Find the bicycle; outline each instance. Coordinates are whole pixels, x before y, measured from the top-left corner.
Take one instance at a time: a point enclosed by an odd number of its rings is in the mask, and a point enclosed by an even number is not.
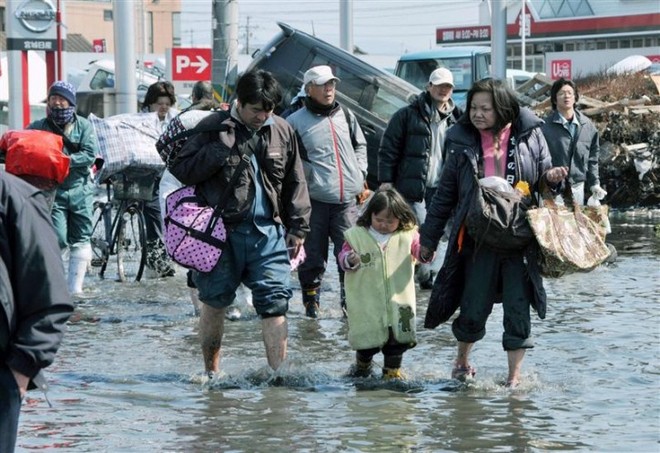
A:
[[[93,252],[92,267],[100,267],[99,276],[104,279],[111,256],[116,256],[117,268],[117,279],[122,282],[133,281],[139,282],[142,278],[147,259],[146,232],[145,220],[142,209],[143,201],[151,199],[153,194],[154,172],[132,169],[115,174],[102,183],[106,186],[106,201],[95,200],[94,205],[93,230],[91,239]]]

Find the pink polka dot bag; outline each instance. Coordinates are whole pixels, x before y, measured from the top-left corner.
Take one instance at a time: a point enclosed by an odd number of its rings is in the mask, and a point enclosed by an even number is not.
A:
[[[194,186],[184,186],[167,196],[166,203],[165,226],[165,245],[168,253],[174,261],[184,267],[204,273],[210,272],[218,262],[221,256],[227,240],[227,232],[222,218],[218,209],[213,207],[200,205]]]

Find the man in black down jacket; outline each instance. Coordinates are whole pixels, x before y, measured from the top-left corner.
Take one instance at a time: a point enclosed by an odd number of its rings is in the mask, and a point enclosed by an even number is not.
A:
[[[451,97],[454,85],[452,72],[446,68],[439,68],[431,73],[426,91],[418,96],[412,103],[396,112],[391,119],[381,141],[378,158],[378,177],[381,189],[392,187],[396,188],[413,208],[419,225],[423,224],[426,216],[426,207],[430,203],[437,188],[444,158],[444,142],[447,129],[456,123],[462,112],[455,104]],[[419,265],[416,272],[418,281],[423,289],[431,289],[433,282],[433,263]]]
[[[0,452],[14,452],[17,434],[20,406],[28,386],[46,388],[41,370],[52,363],[61,341],[65,325],[74,308],[69,294],[57,240],[48,209],[45,196],[35,188],[16,177],[1,171],[0,176],[0,305],[0,428]]]

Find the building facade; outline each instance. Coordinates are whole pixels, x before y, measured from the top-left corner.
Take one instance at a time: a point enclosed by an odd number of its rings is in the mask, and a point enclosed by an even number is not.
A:
[[[164,54],[167,48],[177,47],[181,45],[181,0],[120,0],[130,1],[134,8],[134,24],[124,24],[134,29],[137,54],[157,53]],[[109,0],[61,0],[62,22],[66,30],[66,34],[84,38],[88,43],[89,51],[104,52],[114,52],[114,17],[113,2]],[[7,0],[0,0],[0,32],[6,32]],[[47,2],[53,5],[57,4],[56,0],[29,0],[35,4]],[[74,51],[80,49],[69,46],[64,41],[64,51]]]
[[[507,68],[522,69],[522,43],[525,42],[525,70],[536,72],[547,72],[546,54],[564,52],[587,51],[597,51],[617,50],[611,54],[621,54],[621,49],[630,49],[629,53],[643,55],[660,60],[660,2],[656,0],[528,0],[508,2],[507,15]],[[481,5],[479,25],[436,29],[436,44],[441,45],[490,45],[491,37],[489,2],[485,1]]]

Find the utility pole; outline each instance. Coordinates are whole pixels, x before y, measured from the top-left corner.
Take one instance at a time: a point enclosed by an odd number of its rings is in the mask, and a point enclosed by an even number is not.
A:
[[[212,82],[214,88],[216,100],[223,102],[229,101],[237,80],[238,70],[238,0],[213,0],[212,6],[213,10],[213,49]]]
[[[252,35],[252,31],[251,31],[253,27],[250,24],[250,16],[246,16],[246,25],[239,25],[239,29],[242,31],[240,32],[245,34],[245,41],[244,50],[242,53],[246,54],[250,54],[250,39]]]
[[[491,0],[491,28],[492,32],[491,39],[492,71],[493,77],[500,79],[505,80],[506,76],[506,44],[507,38],[506,31],[507,13],[506,0]]]
[[[249,44],[250,36],[250,16],[247,16],[246,21],[246,37],[245,52],[246,54],[250,54],[250,42]]]
[[[121,0],[113,0],[113,12],[114,19],[113,24],[114,36],[116,88],[116,114],[137,112],[137,92],[136,81],[135,48],[134,13],[135,3]]]
[[[353,0],[340,0],[340,47],[346,51],[352,54],[354,49],[353,40]]]
[[[526,0],[522,0],[521,14],[520,19],[521,43],[521,70],[524,71],[526,70],[526,41],[527,29],[525,8]]]

